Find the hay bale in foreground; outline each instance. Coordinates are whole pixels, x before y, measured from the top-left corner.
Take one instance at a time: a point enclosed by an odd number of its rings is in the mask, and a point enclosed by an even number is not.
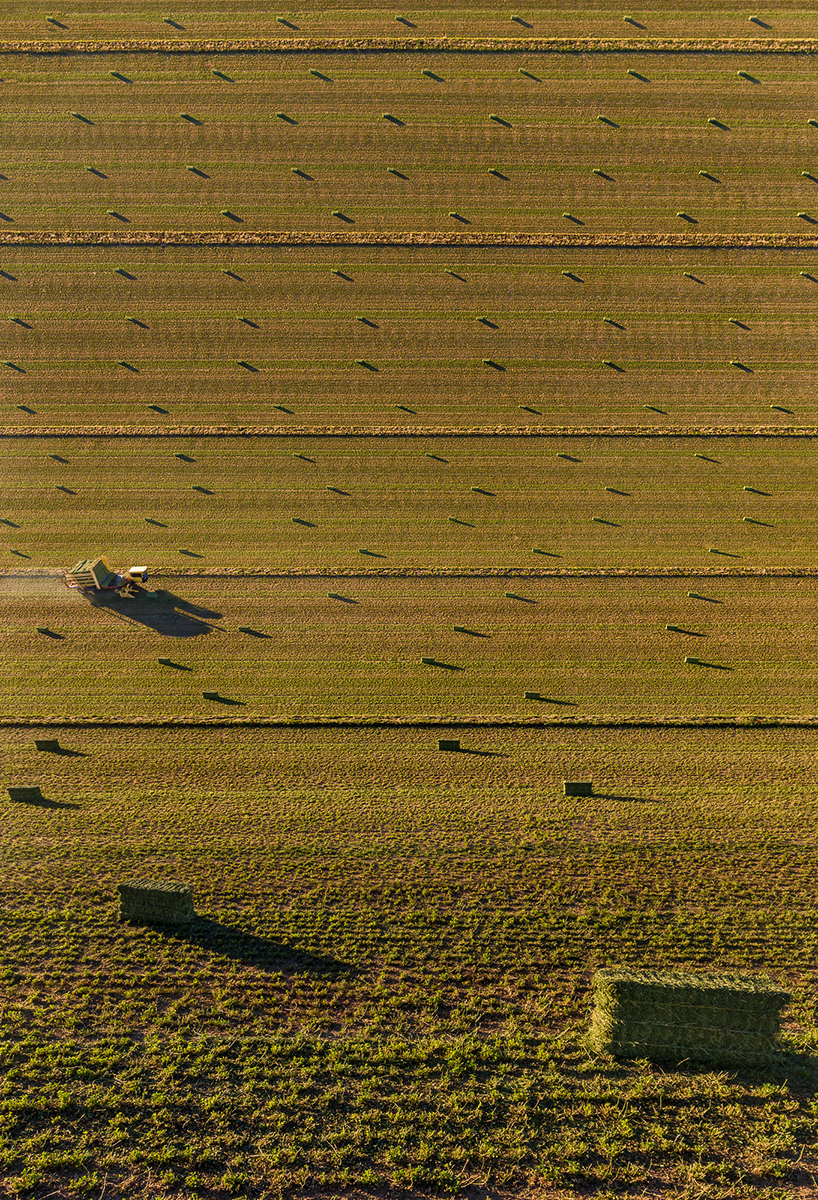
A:
[[[593,978],[594,1006],[588,1038],[593,1050],[629,1058],[681,1061],[689,1059],[723,1065],[750,1066],[768,1063],[779,1048],[780,1012],[792,996],[763,977],[737,973],[700,975],[678,970],[658,971],[609,968],[597,971]]]
[[[43,799],[40,786],[9,786],[7,790],[9,798],[12,802],[41,802]]]
[[[593,783],[590,781],[573,781],[563,780],[564,796],[593,796]]]
[[[192,889],[186,884],[171,880],[161,879],[157,880],[131,880],[116,887],[120,897],[120,919],[149,924],[180,924],[195,918]]]

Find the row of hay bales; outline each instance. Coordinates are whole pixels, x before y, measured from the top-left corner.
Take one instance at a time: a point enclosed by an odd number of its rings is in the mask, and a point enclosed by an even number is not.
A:
[[[687,1060],[737,1067],[751,1067],[771,1063],[779,1053],[780,1013],[792,996],[765,978],[738,973],[722,974],[696,974],[678,970],[654,971],[617,967],[598,970],[593,977],[593,1010],[587,1042],[594,1051],[629,1058],[681,1062]],[[191,887],[173,880],[133,880],[119,885],[120,919],[141,924],[182,925],[196,918]]]

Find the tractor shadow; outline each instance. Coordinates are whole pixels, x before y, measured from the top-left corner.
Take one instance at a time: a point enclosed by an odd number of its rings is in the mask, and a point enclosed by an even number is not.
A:
[[[329,956],[307,951],[198,915],[185,925],[171,926],[150,926],[162,931],[167,937],[246,964],[262,970],[280,972],[284,974],[306,973],[327,976],[349,975],[355,973],[355,968],[350,964]]]
[[[142,625],[166,637],[187,638],[201,636],[217,630],[210,622],[223,618],[220,612],[193,603],[162,589],[157,589],[153,594],[144,593],[130,599],[114,598],[110,595],[99,594],[89,597],[89,603],[94,607],[102,609],[124,622]]]

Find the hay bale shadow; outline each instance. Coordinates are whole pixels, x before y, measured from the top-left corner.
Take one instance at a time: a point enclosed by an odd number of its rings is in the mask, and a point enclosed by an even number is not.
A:
[[[262,970],[281,972],[285,974],[306,973],[327,976],[357,973],[353,965],[329,956],[302,949],[198,915],[187,924],[176,926],[151,926],[160,930],[170,939],[175,939],[256,967]]]
[[[49,799],[42,796],[34,799],[18,800],[13,802],[15,805],[28,807],[33,807],[56,810],[63,809],[78,809],[82,807],[80,804],[72,802],[65,802]]]
[[[595,790],[593,793],[593,798],[621,802],[651,803],[664,804],[667,802],[653,797],[645,797],[626,794],[599,792]]]

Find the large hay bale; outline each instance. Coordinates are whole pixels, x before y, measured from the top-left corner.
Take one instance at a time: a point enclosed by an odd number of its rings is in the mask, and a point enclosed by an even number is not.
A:
[[[593,783],[589,781],[573,781],[563,780],[564,796],[593,796]]]
[[[595,1051],[631,1058],[680,1061],[690,1059],[724,1065],[749,1066],[768,1062],[778,1049],[781,1010],[792,997],[765,978],[737,973],[700,975],[678,970],[658,971],[610,968],[597,971],[593,979],[594,1005],[588,1040]]]
[[[43,797],[39,786],[11,786],[7,788],[9,799],[14,802],[41,802]]]
[[[195,918],[192,889],[186,884],[171,880],[161,879],[157,880],[131,880],[119,885],[117,889],[120,897],[120,919],[149,924],[180,924]]]

